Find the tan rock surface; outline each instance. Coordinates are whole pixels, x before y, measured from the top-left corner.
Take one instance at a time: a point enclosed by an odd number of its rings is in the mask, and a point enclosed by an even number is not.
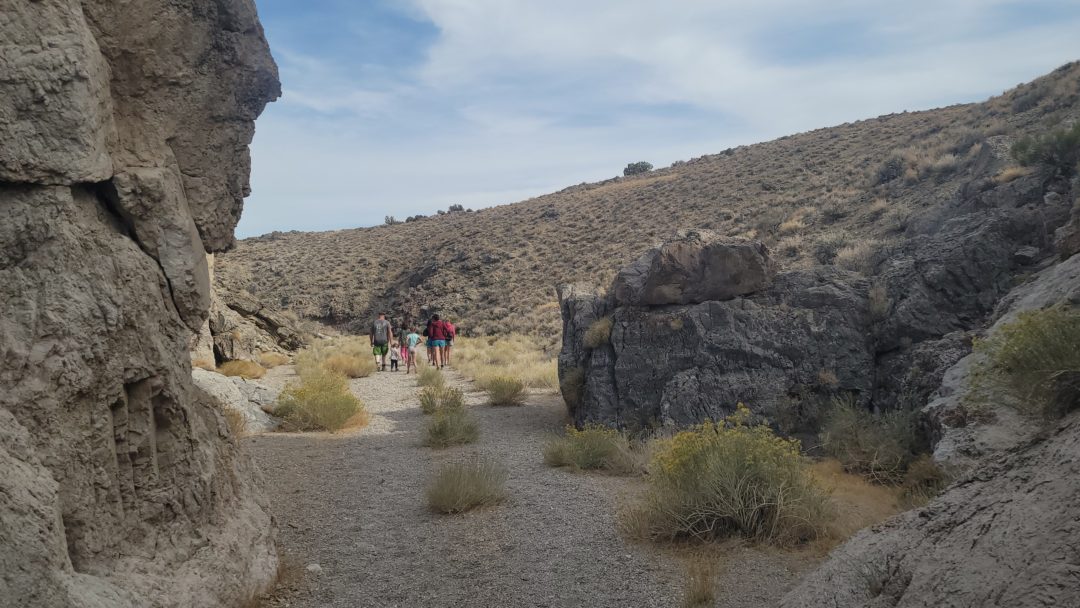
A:
[[[276,574],[275,530],[250,460],[239,452],[220,413],[220,405],[193,385],[187,353],[189,338],[207,316],[210,287],[203,250],[228,246],[247,186],[247,151],[256,115],[277,93],[276,73],[250,0],[179,3],[145,0],[128,2],[46,0],[0,4],[0,206],[5,216],[0,229],[0,375],[0,605],[25,607],[234,606],[265,587]]]

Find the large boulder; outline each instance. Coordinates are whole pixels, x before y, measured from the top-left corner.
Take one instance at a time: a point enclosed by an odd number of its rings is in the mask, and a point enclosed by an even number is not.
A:
[[[210,291],[204,252],[229,247],[248,183],[248,150],[255,116],[279,92],[275,69],[251,0],[131,0],[42,0],[0,3],[0,209],[0,309],[0,503],[0,604],[24,608],[233,606],[245,602],[272,582],[277,572],[276,532],[253,465],[231,436],[217,404],[193,383],[187,353],[189,338],[207,317]]]
[[[241,416],[244,422],[244,431],[251,433],[258,433],[274,431],[280,423],[266,412],[273,407],[280,391],[263,385],[257,381],[227,376],[214,372],[194,367],[192,373],[196,385],[218,401],[224,407],[234,411]]]
[[[617,274],[611,291],[617,304],[624,306],[660,306],[674,304],[694,304],[710,301],[723,301],[762,290],[770,283],[776,267],[762,242],[724,237],[709,230],[681,231],[674,239],[648,251]]]
[[[623,427],[667,425],[681,426],[728,416],[740,401],[752,405],[754,410],[784,424],[793,432],[803,431],[812,413],[802,414],[815,399],[846,392],[864,404],[871,395],[873,356],[867,300],[868,281],[846,271],[828,266],[779,274],[765,292],[730,300],[652,309],[614,305],[579,285],[560,289],[566,329],[560,363],[561,378],[581,376],[580,406],[572,411],[577,424],[598,423]],[[610,337],[602,343],[585,344],[590,325],[611,322]]]

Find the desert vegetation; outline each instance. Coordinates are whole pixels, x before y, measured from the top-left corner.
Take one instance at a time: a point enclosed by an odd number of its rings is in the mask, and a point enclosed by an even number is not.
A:
[[[460,409],[464,407],[464,394],[461,389],[440,385],[426,386],[420,393],[419,398],[421,410],[424,414],[434,414],[441,410]]]
[[[425,432],[424,445],[436,448],[443,448],[451,446],[473,443],[479,438],[479,429],[477,425],[463,408],[444,408],[435,411],[433,417],[429,420]]]
[[[615,474],[633,474],[642,471],[641,456],[633,450],[631,443],[627,437],[617,430],[597,425],[592,425],[579,430],[571,426],[567,427],[564,436],[552,437],[544,447],[544,459],[547,464],[554,467],[565,467],[576,471],[599,470]]]
[[[557,374],[555,357],[540,345],[534,337],[518,334],[479,338],[460,338],[455,341],[453,360],[453,366],[467,376],[475,380],[480,388],[485,388],[489,380],[498,377],[509,377],[519,379],[527,388],[552,391],[558,390],[559,382]]]
[[[341,326],[367,322],[376,308],[406,311],[415,299],[403,291],[382,294],[368,288],[377,274],[384,285],[413,285],[424,294],[439,294],[447,284],[466,298],[431,295],[426,303],[458,322],[466,336],[526,334],[551,353],[557,348],[562,326],[552,284],[580,281],[604,286],[649,244],[667,237],[680,228],[698,227],[762,240],[789,269],[833,261],[864,273],[873,263],[872,247],[859,247],[860,242],[886,245],[906,230],[911,218],[945,203],[979,159],[990,154],[1007,163],[1010,143],[1068,127],[1077,67],[1072,67],[983,103],[891,115],[737,148],[631,176],[573,187],[518,203],[467,213],[453,213],[395,225],[326,233],[281,233],[242,241],[217,262],[223,279],[269,301],[283,302],[301,317],[326,320]],[[405,243],[417,247],[416,261],[382,269],[376,251],[400,249]],[[1019,180],[1029,168],[1021,167],[1000,177]],[[426,272],[424,264],[438,265],[439,273]]]
[[[439,368],[428,366],[422,366],[416,377],[417,385],[421,387],[443,387],[446,381],[444,376]]]
[[[1001,399],[1023,412],[1052,419],[1060,417],[1075,409],[1080,401],[1080,337],[1080,313],[1072,309],[1056,307],[1042,310],[1020,313],[1014,321],[1005,324],[989,339],[976,341],[975,350],[984,356],[984,362],[974,375],[972,383],[973,397],[977,400]]]
[[[646,496],[621,514],[622,528],[633,537],[657,540],[690,539],[704,541],[735,537],[779,545],[793,545],[825,535],[830,518],[829,498],[810,473],[797,441],[777,437],[768,426],[752,423],[750,411],[741,404],[737,412],[722,422],[708,423],[655,442],[648,470]]]
[[[485,380],[481,386],[488,395],[488,404],[492,406],[519,406],[524,404],[526,396],[526,386],[519,378],[508,376],[495,376]]]
[[[289,363],[290,359],[286,355],[275,352],[264,352],[258,354],[256,358],[257,362],[263,367],[267,369],[271,369],[275,367]]]
[[[368,376],[376,371],[375,364],[370,347],[363,337],[340,337],[315,341],[312,345],[300,352],[295,358],[295,363],[298,371],[314,367],[325,367],[349,378],[359,378]]]
[[[368,420],[363,404],[349,389],[346,376],[325,367],[315,365],[299,369],[300,382],[289,385],[281,392],[274,413],[285,421],[285,429],[301,431],[336,431],[351,427],[363,426]]]
[[[505,485],[508,472],[496,462],[481,458],[474,458],[463,462],[450,463],[440,467],[427,489],[427,499],[429,507],[436,512],[449,514],[467,511],[475,508],[497,504],[506,498]]]
[[[218,373],[229,376],[241,377],[247,379],[257,379],[263,377],[267,370],[254,361],[242,360],[226,361],[217,368]]]

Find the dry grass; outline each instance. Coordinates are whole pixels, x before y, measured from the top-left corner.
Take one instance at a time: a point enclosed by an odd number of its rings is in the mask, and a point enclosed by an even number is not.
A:
[[[586,331],[583,337],[583,343],[586,348],[595,349],[610,343],[610,340],[613,327],[613,319],[610,317],[604,317],[593,322]]]
[[[435,414],[441,410],[463,409],[464,405],[464,393],[459,389],[451,387],[439,386],[427,386],[421,392],[419,397],[420,405],[422,412],[427,415]]]
[[[194,367],[203,369],[209,371],[216,371],[216,362],[210,359],[200,358],[192,361],[192,366]]]
[[[439,448],[474,443],[479,437],[479,428],[463,408],[437,409],[425,430],[424,446]]]
[[[565,467],[575,470],[599,470],[618,475],[629,475],[642,472],[644,468],[642,458],[633,450],[630,442],[625,435],[613,429],[596,425],[579,430],[573,427],[567,427],[564,435],[550,439],[545,446],[543,452],[545,463],[554,467]]]
[[[272,352],[264,352],[258,354],[256,358],[259,364],[267,369],[271,369],[275,367],[289,363],[290,358],[280,353]]]
[[[222,375],[234,377],[241,377],[247,379],[257,379],[263,377],[267,371],[263,367],[253,361],[241,360],[234,360],[222,364],[217,370]]]
[[[320,366],[305,368],[300,374],[300,382],[288,385],[279,396],[277,405],[274,413],[285,420],[284,426],[287,430],[310,431],[318,430],[335,431],[363,426],[367,423],[368,417],[362,403],[350,390],[345,376]]]
[[[1018,166],[1010,166],[1005,168],[994,177],[994,179],[998,184],[1008,183],[1020,178],[1034,173],[1034,169],[1030,167]]]
[[[486,380],[480,387],[488,393],[488,404],[494,406],[519,406],[524,404],[526,397],[526,385],[519,379],[507,376],[496,376]]]
[[[455,341],[453,366],[482,387],[492,378],[506,376],[518,378],[529,388],[551,391],[558,390],[557,362],[554,355],[544,350],[535,338],[516,334],[489,338],[460,338]]]
[[[685,572],[684,595],[682,604],[683,608],[701,608],[714,605],[716,598],[716,586],[719,573],[719,569],[716,559],[705,553],[694,553],[685,560]]]
[[[850,399],[834,399],[824,419],[820,437],[825,452],[839,460],[848,471],[859,474],[876,483],[896,485],[902,482],[908,466],[917,457],[918,441],[915,413],[907,411],[897,411],[875,414],[856,404]]]
[[[465,336],[527,334],[553,355],[562,331],[552,285],[573,282],[609,285],[615,272],[639,256],[650,245],[682,229],[702,226],[730,236],[755,232],[789,268],[814,264],[817,242],[833,229],[850,235],[850,243],[893,237],[906,218],[944,206],[960,186],[974,178],[968,171],[985,135],[1000,135],[1014,141],[1027,134],[1036,134],[1076,113],[1075,87],[1080,77],[1080,65],[1074,65],[1028,86],[979,104],[958,105],[925,112],[906,112],[850,123],[700,157],[644,175],[578,185],[511,205],[498,206],[471,213],[451,213],[404,224],[319,233],[281,233],[240,241],[234,250],[218,256],[216,270],[224,283],[246,288],[267,302],[285,302],[300,317],[366,325],[379,307],[420,320],[420,306],[433,308],[460,326]],[[873,174],[894,156],[898,159],[896,178],[874,185]],[[411,251],[410,255],[389,266],[376,251]],[[1046,93],[1031,98],[1018,113],[1013,105],[1033,87]],[[888,201],[889,210],[875,219],[877,200]],[[409,290],[428,295],[420,302]],[[617,175],[623,167],[613,166],[610,173]]]
[[[506,498],[505,485],[507,474],[505,468],[493,461],[477,457],[468,461],[443,465],[437,472],[427,489],[426,495],[429,507],[434,511],[447,514],[464,512],[475,508],[497,504]]]
[[[330,370],[350,378],[361,378],[369,376],[376,372],[376,365],[372,356],[357,355],[351,354],[334,354],[326,357],[322,362],[322,365]]]
[[[243,414],[239,410],[226,406],[222,406],[222,413],[230,430],[230,433],[235,437],[239,437],[246,434],[246,420]]]
[[[424,366],[419,372],[416,377],[417,386],[424,387],[443,387],[445,384],[445,377],[439,369],[435,367],[430,367]]]
[[[842,542],[861,529],[888,519],[902,510],[901,502],[903,491],[896,487],[873,484],[860,475],[847,472],[839,461],[832,459],[826,459],[812,464],[809,470],[820,486],[829,496],[835,516],[829,523],[826,534],[822,535],[817,544],[819,549],[828,550]]]

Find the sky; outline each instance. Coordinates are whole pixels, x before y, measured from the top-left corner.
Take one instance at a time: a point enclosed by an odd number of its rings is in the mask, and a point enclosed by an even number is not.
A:
[[[618,176],[627,163],[646,160],[658,167],[732,147],[889,113],[983,100],[1080,57],[1080,0],[739,0],[255,0],[281,75],[284,95],[258,119],[252,150],[252,191],[236,233],[242,238],[279,230],[329,230],[382,224],[386,216],[429,215],[454,203],[479,208],[514,202],[576,184]]]

